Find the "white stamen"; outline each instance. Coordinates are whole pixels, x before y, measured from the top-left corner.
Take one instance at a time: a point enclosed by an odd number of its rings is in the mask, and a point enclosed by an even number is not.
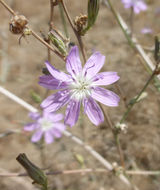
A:
[[[52,122],[45,118],[41,118],[39,121],[39,122],[41,126],[42,131],[46,131],[52,128],[53,128],[53,122]]]
[[[72,93],[72,97],[78,100],[81,100],[85,98],[86,97],[91,95],[92,85],[91,86],[92,82],[92,81],[88,79],[87,78],[87,77],[82,75],[81,73],[80,75],[74,76],[74,80],[71,82],[70,87]]]

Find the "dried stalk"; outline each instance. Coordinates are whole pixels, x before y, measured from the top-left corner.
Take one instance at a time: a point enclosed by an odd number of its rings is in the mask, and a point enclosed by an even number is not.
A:
[[[76,36],[79,43],[82,54],[84,60],[84,64],[85,63],[87,59],[86,56],[84,49],[84,47],[83,42],[81,37],[76,30],[74,26],[70,16],[68,12],[67,8],[64,2],[64,0],[61,0],[61,3],[65,13],[70,24],[75,35]]]
[[[107,174],[111,172],[105,169],[99,169],[87,168],[85,169],[68,170],[60,171],[53,171],[45,172],[45,175],[62,175],[79,174],[96,173],[105,173]],[[148,176],[152,175],[155,176],[160,175],[160,171],[146,171],[138,170],[132,171],[128,170],[124,172],[129,175],[139,175]],[[6,172],[2,172],[1,174],[0,172],[0,177],[24,177],[29,175],[26,173],[18,173]],[[3,171],[1,168],[0,171]]]
[[[46,42],[35,32],[29,27],[27,25],[27,27],[30,31],[33,36],[48,48],[58,56],[64,61],[65,61],[65,57],[62,55],[56,50]],[[13,10],[2,0],[0,0],[0,3],[14,16],[16,16],[16,13],[13,11],[15,10]]]

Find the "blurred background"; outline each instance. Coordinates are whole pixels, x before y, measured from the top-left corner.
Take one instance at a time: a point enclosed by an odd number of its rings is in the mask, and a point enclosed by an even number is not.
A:
[[[10,13],[0,4],[0,85],[4,87],[37,108],[39,108],[39,104],[34,101],[33,93],[38,94],[43,100],[46,95],[46,89],[38,85],[38,80],[41,75],[45,60],[47,60],[47,48],[31,36],[27,36],[21,39],[21,45],[18,41],[20,36],[12,34],[9,30],[9,24],[11,17]],[[125,97],[127,103],[140,91],[149,77],[149,75],[145,69],[141,58],[128,44],[112,13],[102,1],[100,7],[99,14],[95,25],[83,38],[84,44],[88,58],[94,50],[99,51],[106,56],[106,61],[102,71],[116,71],[121,78],[118,82]],[[156,170],[160,170],[160,99],[159,92],[152,83],[148,87],[147,92],[148,96],[133,108],[126,122],[128,129],[127,134],[121,134],[120,138],[125,159],[125,165],[126,169]],[[37,165],[42,168],[49,168],[54,171],[59,170],[63,170],[87,168],[102,168],[101,164],[99,163],[82,148],[64,136],[50,145],[46,145],[44,152],[45,160],[45,167],[42,161],[41,151],[39,146],[30,142],[30,134],[22,132],[23,134],[17,133],[0,139],[0,172],[24,172],[23,168],[17,163],[16,158],[19,153],[26,153],[31,160]],[[84,189],[93,190],[123,190],[128,189],[119,179],[111,173],[91,173],[87,174],[65,175],[49,176],[50,189],[55,190],[80,190]],[[111,163],[116,162],[120,164],[119,157],[112,133],[106,122],[96,128],[83,113],[77,124],[72,129],[68,128],[72,133],[82,139],[92,147]],[[148,10],[135,16],[134,25],[134,32],[141,45],[146,48],[149,56],[153,59],[153,53],[149,51],[154,45],[154,36],[160,32],[160,2],[155,0],[147,0]],[[49,28],[49,12],[50,10],[49,1],[39,0],[28,1],[22,0],[5,0],[17,13],[25,15],[29,21],[29,26],[40,35],[40,31],[47,35]],[[28,117],[28,111],[0,93],[0,134],[9,130],[16,129],[22,130],[24,124],[30,121]],[[0,189],[7,190],[33,190],[38,188],[30,183],[33,182],[27,177],[20,178],[0,178]],[[160,186],[160,176],[139,176],[135,175],[130,177],[131,181],[138,186],[140,190],[158,190]],[[81,14],[87,14],[87,0],[76,1],[74,0],[65,0],[72,19]],[[104,106],[104,110],[108,112],[115,125],[118,122],[126,109],[122,97],[119,107],[113,108]],[[118,11],[129,25],[130,11],[125,9],[120,0],[113,0],[113,5]],[[63,28],[58,6],[54,11],[54,18],[53,23],[55,27],[63,33]],[[57,68],[65,71],[65,64],[57,57],[52,53],[52,62]],[[72,42],[78,44],[76,39],[68,23],[67,28]],[[140,32],[145,27],[153,29],[151,34],[144,34]],[[107,87],[120,95],[119,90],[116,85]],[[82,165],[77,159],[77,155],[81,155],[84,160]]]

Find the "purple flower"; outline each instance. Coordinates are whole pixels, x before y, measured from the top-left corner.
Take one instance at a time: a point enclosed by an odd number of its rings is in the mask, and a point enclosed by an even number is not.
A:
[[[47,112],[51,112],[56,111],[63,106],[67,104],[67,107],[64,120],[66,125],[73,126],[77,122],[79,115],[81,103],[82,103],[85,112],[93,124],[98,125],[104,121],[104,116],[102,111],[100,107],[95,100],[99,101],[99,102],[108,106],[118,106],[119,98],[115,93],[109,90],[99,87],[100,86],[104,86],[109,85],[117,81],[119,77],[116,72],[104,72],[98,73],[104,64],[105,60],[105,56],[104,56],[98,52],[93,53],[93,54],[88,60],[85,65],[83,69],[81,63],[77,46],[74,46],[71,50],[67,58],[66,63],[66,69],[69,74],[66,74],[54,68],[50,63],[46,62],[46,66],[51,75],[45,76],[40,77],[40,81],[39,84],[44,87],[50,89],[59,89],[58,92],[50,96],[42,102],[41,107],[45,109]]]
[[[62,114],[48,113],[44,111],[42,116],[37,112],[31,112],[29,115],[32,120],[36,120],[34,121],[36,122],[30,123],[24,126],[24,130],[27,131],[35,131],[31,139],[32,142],[36,142],[40,140],[44,134],[44,136],[45,142],[48,144],[52,143],[54,141],[54,137],[59,138],[60,138],[62,133],[65,129],[66,128],[64,124],[60,123],[59,121],[63,119],[63,115]]]
[[[150,34],[154,31],[150,28],[146,28],[146,27],[142,29],[141,32],[141,33],[146,34]]]
[[[147,6],[145,2],[142,0],[121,0],[125,7],[125,8],[129,8],[133,7],[134,12],[135,14],[139,14],[141,10],[142,11],[143,11],[147,10]]]

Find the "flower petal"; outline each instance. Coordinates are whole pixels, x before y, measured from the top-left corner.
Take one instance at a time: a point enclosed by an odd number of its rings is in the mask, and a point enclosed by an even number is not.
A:
[[[75,100],[71,100],[68,105],[66,110],[64,122],[65,124],[71,126],[71,127],[74,126],[78,119],[80,110],[80,102]]]
[[[33,134],[33,135],[31,139],[32,142],[36,142],[40,140],[43,134],[43,131],[39,129]]]
[[[72,76],[76,74],[76,75],[80,73],[82,71],[82,67],[79,55],[79,51],[77,46],[76,46],[72,47],[72,48],[68,56],[67,57],[66,64],[66,68],[67,70]]]
[[[38,112],[31,112],[30,111],[29,116],[32,120],[38,120],[40,116],[40,113]]]
[[[45,88],[52,90],[61,89],[65,88],[67,87],[67,83],[61,81],[56,79],[51,75],[42,75],[44,76],[40,76],[38,84],[44,87]]]
[[[120,99],[118,95],[117,95],[113,92],[100,87],[96,87],[96,89],[95,87],[91,94],[92,98],[93,98],[98,101],[105,105],[113,107],[118,106],[119,101]]]
[[[45,108],[52,104],[54,100],[56,94],[53,94],[49,96],[44,100],[43,101],[40,106],[43,108]]]
[[[32,131],[36,129],[38,127],[36,123],[29,123],[25,125],[24,128],[25,131]]]
[[[54,66],[52,66],[47,60],[45,63],[48,70],[52,76],[58,80],[63,81],[65,82],[70,80],[72,78],[70,76],[54,68]]]
[[[54,140],[53,135],[50,129],[48,132],[47,130],[44,134],[45,141],[47,144],[51,144]]]
[[[83,69],[83,74],[86,75],[89,79],[96,75],[100,70],[103,66],[105,61],[105,56],[104,56],[98,52],[97,52],[93,54],[92,55],[88,60],[85,65]]]
[[[84,110],[90,120],[93,124],[98,125],[104,121],[104,116],[102,111],[98,104],[91,98],[87,99],[85,99],[83,105],[84,103]]]
[[[62,136],[62,132],[60,131],[56,128],[55,128],[53,129],[52,130],[52,134],[57,138],[61,138]]]
[[[100,73],[94,76],[93,79],[93,83],[91,84],[96,85],[109,85],[117,81],[117,79],[118,81],[120,77],[117,75],[117,72],[104,72]]]
[[[41,107],[45,109],[46,112],[52,112],[56,111],[66,104],[70,99],[70,90],[64,90],[60,91],[56,93],[51,97],[51,96],[47,98],[47,99],[42,102]]]
[[[54,128],[62,132],[66,129],[66,126],[62,123],[54,123]]]
[[[43,116],[44,117],[50,121],[53,121],[51,122],[55,123],[63,119],[63,114],[58,113],[60,114],[58,114],[46,112],[44,109]]]

